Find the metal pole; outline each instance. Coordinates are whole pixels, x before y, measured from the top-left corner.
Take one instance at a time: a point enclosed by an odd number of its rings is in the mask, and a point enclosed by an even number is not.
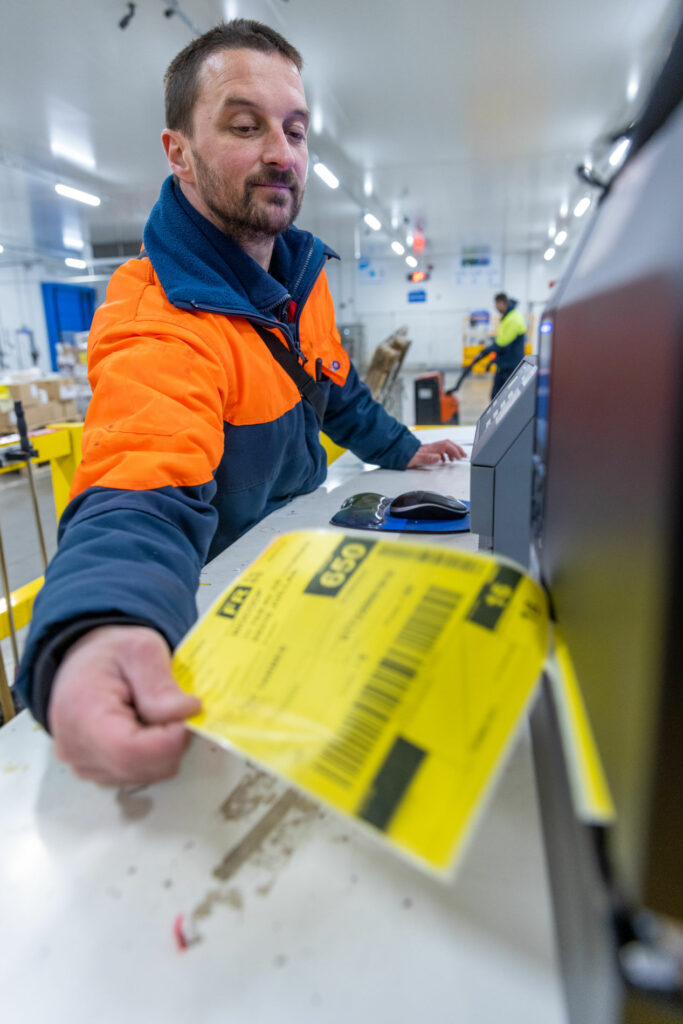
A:
[[[2,653],[0,650],[0,706],[5,724],[11,720],[15,714],[15,708],[10,688],[7,679]]]
[[[44,537],[40,515],[34,478],[33,477],[33,469],[30,456],[28,456],[26,463],[33,507],[43,565],[44,573],[47,569],[48,561]]]
[[[43,564],[43,571],[47,570],[48,561],[39,509],[31,459],[37,452],[32,446],[28,437],[28,432],[22,404],[20,401],[15,401],[14,405],[17,422],[17,428],[20,438],[20,447],[26,463],[36,525]]]
[[[11,595],[2,539],[2,534],[0,529],[0,574],[2,578],[3,591],[6,604],[8,618],[13,652],[16,667],[19,663],[18,647],[14,620],[13,611],[11,605]]]

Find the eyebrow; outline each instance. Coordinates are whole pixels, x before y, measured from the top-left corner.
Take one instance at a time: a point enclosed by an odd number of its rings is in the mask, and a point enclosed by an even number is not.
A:
[[[222,104],[223,108],[232,107],[246,107],[254,109],[260,109],[260,105],[256,102],[245,97],[237,96],[227,96]],[[310,111],[305,108],[298,108],[291,111],[288,116],[297,116],[301,117],[308,123],[310,120]]]

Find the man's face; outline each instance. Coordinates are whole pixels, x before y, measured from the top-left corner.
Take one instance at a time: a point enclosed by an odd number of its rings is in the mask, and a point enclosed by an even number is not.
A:
[[[197,193],[220,228],[240,241],[272,238],[287,229],[298,215],[303,198],[308,159],[306,138],[309,118],[299,72],[293,63],[279,54],[266,54],[249,50],[229,50],[214,54],[205,61],[200,73],[200,89],[193,113],[193,133],[189,142]]]
[[[502,300],[495,299],[495,304],[497,311],[501,314],[505,313],[507,309],[507,303]]]

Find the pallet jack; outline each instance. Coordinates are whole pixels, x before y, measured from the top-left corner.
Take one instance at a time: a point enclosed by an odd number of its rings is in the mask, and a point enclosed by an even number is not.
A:
[[[465,379],[472,371],[475,365],[495,351],[495,346],[486,346],[468,366],[464,367],[454,386],[446,391],[443,386],[443,372],[432,371],[421,375],[414,380],[415,398],[415,425],[426,425],[459,424],[459,404],[456,393]]]

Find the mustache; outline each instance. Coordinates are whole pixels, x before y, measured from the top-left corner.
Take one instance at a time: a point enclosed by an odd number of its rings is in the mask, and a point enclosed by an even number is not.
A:
[[[293,171],[289,170],[283,171],[279,171],[275,169],[262,172],[258,177],[251,178],[246,181],[246,186],[250,187],[268,185],[284,185],[290,188],[294,191],[298,191],[299,187],[297,179]]]

